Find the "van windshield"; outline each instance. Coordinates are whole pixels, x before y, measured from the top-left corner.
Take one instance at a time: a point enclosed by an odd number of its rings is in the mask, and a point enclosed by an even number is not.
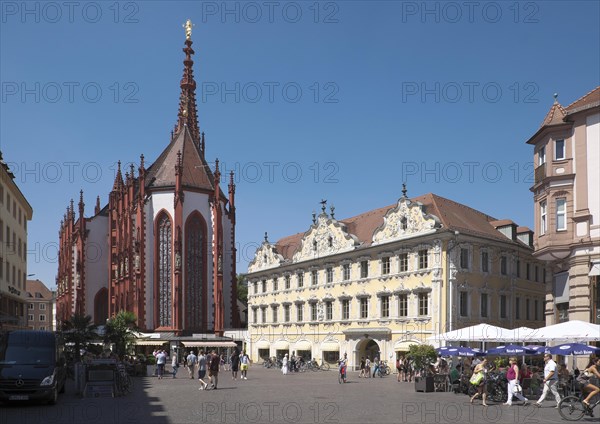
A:
[[[0,365],[49,365],[54,364],[55,360],[54,355],[54,348],[51,346],[43,346],[9,345],[4,344],[0,346]]]

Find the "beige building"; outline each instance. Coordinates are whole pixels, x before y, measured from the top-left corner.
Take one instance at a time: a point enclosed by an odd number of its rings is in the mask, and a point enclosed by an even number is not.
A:
[[[600,86],[566,107],[561,106],[556,99],[539,129],[527,142],[534,146],[535,181],[531,189],[534,195],[536,235],[534,239],[535,257],[546,263],[553,276],[547,280],[546,311],[546,323],[551,324],[571,320],[580,320],[600,324],[600,97]]]
[[[27,222],[32,219],[32,208],[14,181],[14,175],[4,161],[0,151],[0,330],[27,328],[25,283],[27,274]]]
[[[50,290],[39,280],[26,280],[27,305],[28,323],[29,328],[33,330],[50,331],[56,331],[54,314],[55,306],[55,293]]]
[[[466,206],[430,193],[413,199],[407,198],[405,188],[402,197],[393,205],[369,211],[348,219],[336,220],[333,208],[328,214],[324,205],[306,232],[293,235],[271,244],[266,237],[248,268],[248,347],[252,360],[295,352],[305,357],[334,362],[346,352],[352,365],[356,366],[363,355],[390,360],[413,344],[424,342],[433,335],[483,322],[510,328],[543,326],[545,267],[532,256],[533,233],[527,228],[519,227],[510,220],[498,220]]]

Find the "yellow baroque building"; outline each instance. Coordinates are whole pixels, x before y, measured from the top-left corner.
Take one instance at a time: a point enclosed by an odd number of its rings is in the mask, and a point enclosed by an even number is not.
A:
[[[254,361],[287,353],[334,363],[347,352],[350,365],[356,367],[363,356],[391,361],[413,343],[426,343],[430,336],[484,322],[508,328],[543,326],[545,282],[549,275],[541,262],[532,257],[533,232],[525,227],[519,227],[510,220],[499,220],[469,207],[431,193],[409,199],[404,188],[403,195],[394,205],[369,211],[351,218],[339,220],[335,218],[333,206],[327,214],[324,201],[320,215],[313,214],[312,226],[305,232],[285,237],[273,244],[266,237],[248,267],[248,335],[247,350]]]

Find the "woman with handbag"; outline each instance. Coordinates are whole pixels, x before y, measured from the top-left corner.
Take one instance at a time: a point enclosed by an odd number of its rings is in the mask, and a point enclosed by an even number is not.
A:
[[[487,359],[483,359],[483,361],[477,364],[474,369],[473,373],[469,382],[477,387],[477,392],[469,399],[472,404],[476,398],[480,396],[482,397],[482,406],[489,406],[486,404],[487,392],[487,383],[485,374],[487,371],[486,367],[487,363]]]
[[[517,360],[514,356],[509,359],[509,368],[507,371],[506,377],[508,381],[508,400],[504,405],[508,406],[512,406],[512,400],[513,396],[520,400],[524,402],[523,405],[527,405],[529,403],[528,399],[524,397],[521,393],[522,389],[519,383],[519,368],[517,364]]]

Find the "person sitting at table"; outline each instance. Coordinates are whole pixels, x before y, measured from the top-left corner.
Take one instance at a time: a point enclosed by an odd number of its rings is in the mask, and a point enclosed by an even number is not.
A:
[[[570,378],[570,374],[569,372],[566,364],[559,364],[558,375],[560,379],[561,377],[567,380]]]
[[[451,370],[449,375],[450,381],[453,384],[459,382],[460,378],[460,373],[461,373],[459,369],[460,365],[457,365],[456,367]]]
[[[519,376],[521,381],[526,378],[530,378],[532,377],[532,373],[529,367],[524,363],[521,367],[520,370],[520,376]]]

